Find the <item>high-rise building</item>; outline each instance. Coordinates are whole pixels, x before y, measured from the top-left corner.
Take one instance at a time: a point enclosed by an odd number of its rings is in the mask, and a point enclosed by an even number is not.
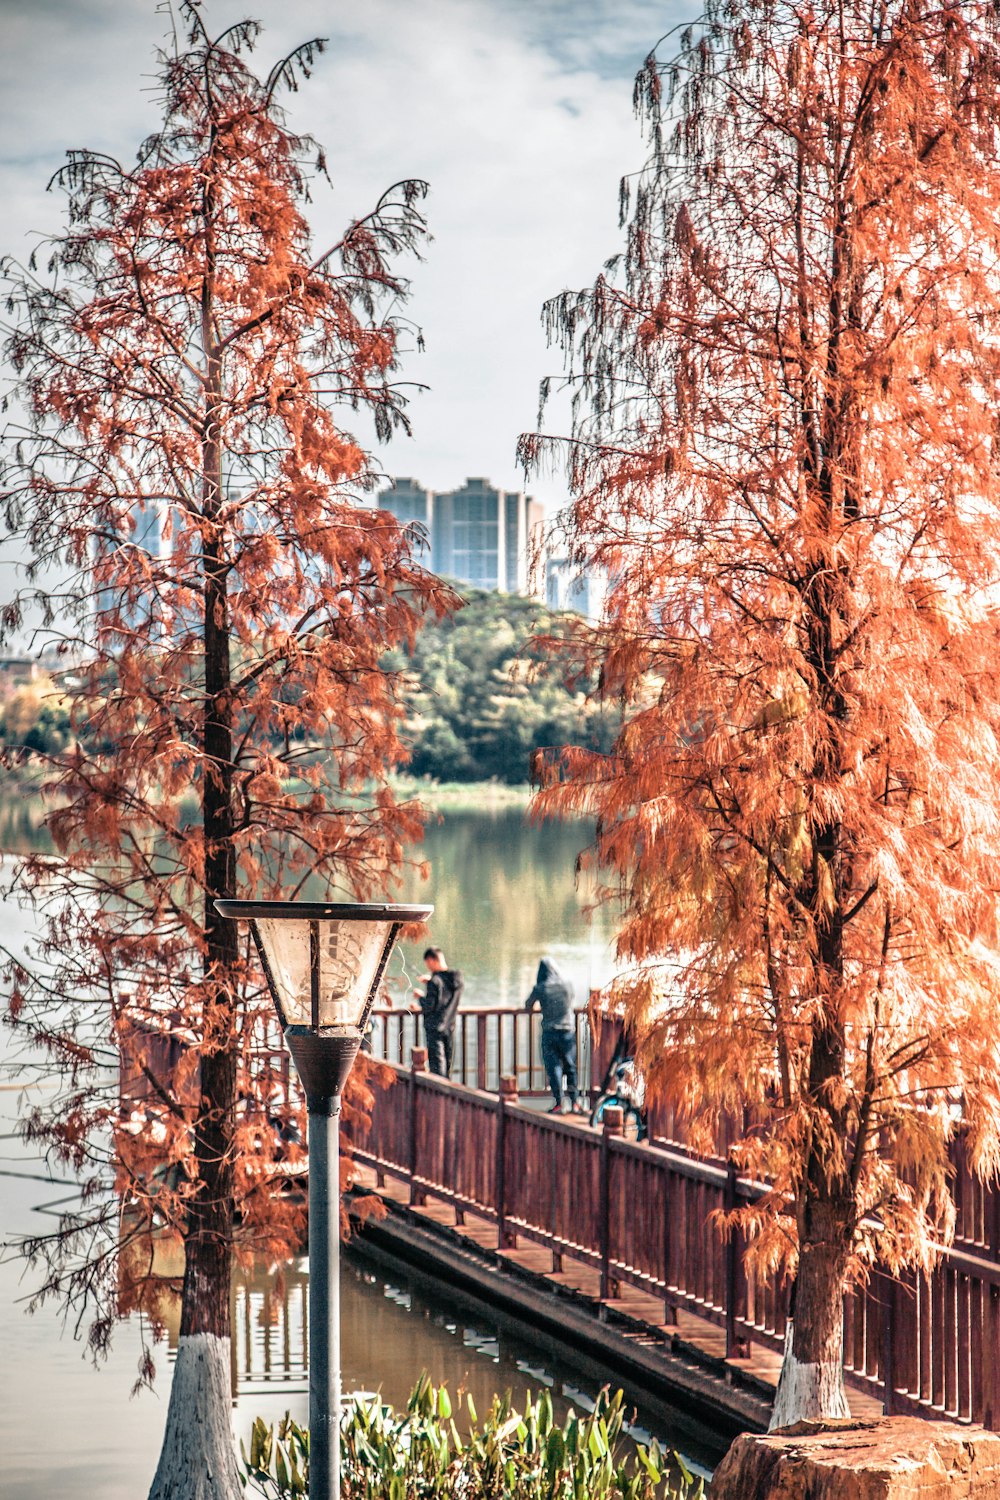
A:
[[[595,572],[581,568],[566,556],[548,555],[545,562],[545,602],[550,609],[573,611],[592,621],[598,620],[602,612],[607,591],[604,580]]]
[[[430,535],[430,567],[439,574],[481,589],[524,594],[533,593],[530,576],[532,551],[540,538],[543,516],[542,506],[524,493],[496,489],[484,478],[469,478],[461,488],[448,492],[430,492],[410,478],[399,478],[377,498],[379,505],[393,514],[403,524],[418,522]]]
[[[422,486],[414,479],[409,477],[398,477],[393,480],[391,488],[378,496],[378,503],[382,509],[389,510],[403,526],[416,522],[426,531],[429,541],[434,498],[433,493]]]

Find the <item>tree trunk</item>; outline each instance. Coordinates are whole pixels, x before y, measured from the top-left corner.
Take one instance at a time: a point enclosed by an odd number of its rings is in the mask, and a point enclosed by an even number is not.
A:
[[[159,1463],[150,1492],[150,1500],[245,1500],[235,1458],[231,1419],[231,1399],[230,1339],[202,1333],[180,1336]]]
[[[813,1023],[806,1096],[814,1116],[797,1209],[799,1261],[783,1359],[769,1430],[785,1427],[803,1419],[843,1418],[850,1415],[843,1380],[843,1293],[851,1243],[853,1188],[844,1163],[830,1144],[846,1140],[849,1127],[843,1106],[830,1103],[841,1092],[846,1069],[846,1038],[839,997],[843,978],[843,925],[841,828],[834,820],[815,830],[812,867],[802,895],[804,904],[816,912],[816,974],[824,1001]],[[817,620],[812,657],[820,680],[832,682],[833,609],[828,607]],[[843,703],[837,696],[833,716],[840,719]],[[823,893],[822,871],[830,884],[829,894]]]
[[[180,1331],[161,1455],[148,1500],[243,1500],[232,1433],[231,1329],[230,1288],[232,1269],[232,1175],[231,1140],[237,1064],[233,1047],[227,1046],[202,1057],[199,1117],[195,1127],[195,1150],[201,1188],[192,1202],[185,1242],[185,1264]]]
[[[786,1332],[784,1357],[769,1427],[772,1431],[804,1419],[844,1418],[850,1415],[843,1379],[843,1288],[846,1265],[844,1219],[830,1203],[815,1206],[811,1214],[813,1237],[801,1244],[793,1310]]]
[[[230,1297],[234,1200],[232,1146],[237,1078],[234,1002],[229,986],[239,956],[236,926],[215,912],[215,899],[235,896],[233,785],[234,781],[229,612],[225,547],[217,523],[222,491],[222,453],[219,419],[222,391],[221,357],[213,337],[211,312],[213,289],[210,257],[203,299],[202,337],[208,354],[203,449],[203,508],[204,688],[202,819],[204,844],[205,993],[200,1063],[200,1095],[193,1136],[198,1188],[191,1201],[185,1235],[185,1268],[179,1341],[161,1457],[148,1500],[243,1500],[232,1433],[231,1344]],[[206,195],[206,219],[212,222],[211,184]]]
[[[224,980],[236,965],[237,945],[235,925],[216,915],[214,898],[234,894],[231,794],[231,731],[227,723],[229,662],[228,641],[219,639],[225,625],[224,593],[205,587],[214,625],[206,628],[206,694],[210,708],[205,724],[206,770],[203,802],[206,852],[205,908],[206,974],[210,986],[204,1013],[199,1104],[194,1130],[194,1147],[199,1187],[191,1202],[185,1238],[185,1268],[179,1341],[161,1458],[148,1500],[242,1500],[231,1425],[232,1392],[230,1367],[233,1182],[232,1142],[236,1089],[233,1001]]]
[[[850,1415],[843,1380],[843,1294],[850,1253],[853,1204],[851,1180],[828,1142],[846,1138],[847,1123],[842,1110],[832,1110],[827,1101],[830,1085],[844,1076],[844,1031],[835,1007],[830,1001],[816,1021],[810,1059],[808,1089],[816,1112],[827,1116],[818,1144],[815,1135],[810,1145],[797,1210],[799,1260],[784,1355],[769,1431],[806,1419],[842,1418]],[[820,957],[826,959],[826,974],[839,974],[840,923],[820,927]]]

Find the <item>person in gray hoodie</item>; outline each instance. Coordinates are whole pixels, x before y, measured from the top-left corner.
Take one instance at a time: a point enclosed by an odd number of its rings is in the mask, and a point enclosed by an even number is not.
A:
[[[575,998],[572,984],[563,976],[550,958],[543,958],[539,964],[535,985],[524,1004],[529,1013],[537,1003],[541,1006],[542,1020],[541,1050],[543,1063],[554,1100],[552,1112],[562,1112],[564,1079],[570,1110],[577,1113],[582,1107],[577,1102],[577,1051],[574,1004]]]

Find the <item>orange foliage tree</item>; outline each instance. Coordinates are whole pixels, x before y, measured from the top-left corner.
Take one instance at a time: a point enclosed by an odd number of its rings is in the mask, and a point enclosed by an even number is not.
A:
[[[253,1070],[271,1006],[235,925],[216,916],[215,898],[246,894],[383,895],[421,826],[418,808],[394,801],[384,777],[401,756],[395,684],[382,659],[451,602],[447,591],[412,560],[408,538],[391,516],[360,501],[378,478],[370,457],[334,414],[349,407],[385,438],[406,418],[396,372],[406,336],[397,259],[421,245],[423,183],[401,181],[321,255],[312,248],[303,206],[322,153],[287,127],[277,98],[308,72],[321,43],[306,44],[260,79],[246,61],[259,29],[247,21],[213,39],[194,0],[188,0],[186,43],[161,59],[163,123],[128,169],[100,154],[74,151],[55,181],[69,196],[68,228],[50,247],[46,274],[7,263],[9,354],[18,373],[22,425],[10,430],[2,481],[10,532],[23,540],[35,578],[5,612],[14,627],[39,600],[71,663],[61,682],[71,706],[74,745],[49,761],[49,825],[58,858],[26,857],[17,881],[43,922],[31,959],[16,965],[9,1018],[65,1082],[30,1118],[28,1132],[84,1174],[84,1208],[31,1250],[49,1258],[43,1293],[60,1295],[82,1321],[96,1295],[90,1342],[103,1348],[120,1308],[143,1303],[151,1224],[183,1238],[185,1257],[179,1350],[155,1495],[240,1495],[229,1425],[229,1291],[234,1251],[282,1256],[299,1241],[301,1209],[268,1191],[268,1163],[298,1153],[281,1103]],[[362,1067],[345,1114],[348,1126],[370,1099]]]
[[[1000,194],[995,127],[1000,104],[995,5],[908,0],[714,0],[668,64],[649,57],[636,86],[652,152],[623,208],[628,248],[591,288],[548,305],[548,327],[565,350],[574,403],[571,436],[522,439],[526,462],[567,452],[577,560],[607,570],[612,585],[605,619],[588,644],[605,692],[626,703],[626,723],[609,757],[569,750],[540,765],[542,812],[596,814],[594,858],[623,909],[619,953],[631,963],[620,984],[654,1084],[697,1124],[751,1117],[736,1151],[744,1169],[774,1184],[769,1197],[741,1214],[758,1270],[794,1276],[794,1303],[773,1422],[846,1412],[842,1373],[842,1289],[879,1259],[889,1268],[931,1266],[953,1223],[947,1151],[960,1104],[972,1162],[985,1175],[1000,1166],[999,962],[997,897],[1000,511],[996,443],[1000,390]]]

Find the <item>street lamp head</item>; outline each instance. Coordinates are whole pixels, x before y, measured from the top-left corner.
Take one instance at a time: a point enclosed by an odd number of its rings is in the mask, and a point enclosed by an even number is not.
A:
[[[338,1094],[357,1050],[401,926],[425,920],[434,911],[430,905],[355,904],[334,902],[218,900],[215,905],[221,916],[248,920],[285,1037],[311,1100],[317,1089]],[[330,1066],[316,1071],[320,1057],[330,1060]]]

